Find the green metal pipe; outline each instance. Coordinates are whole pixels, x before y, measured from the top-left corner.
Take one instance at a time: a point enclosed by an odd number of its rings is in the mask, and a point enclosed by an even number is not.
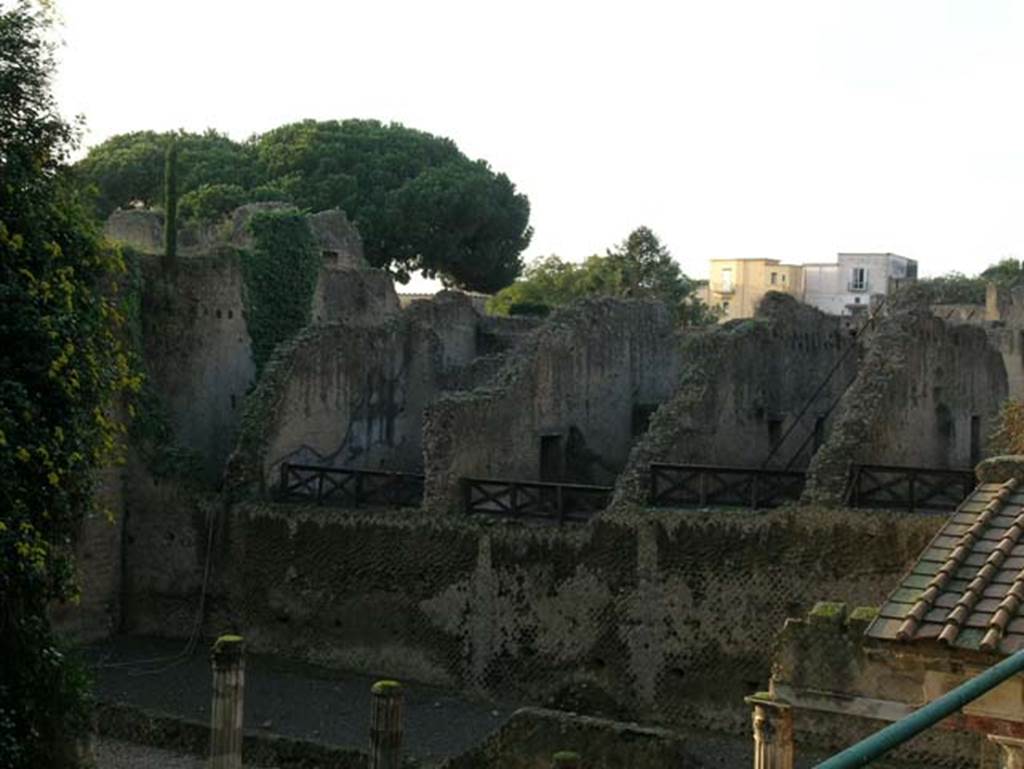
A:
[[[964,706],[1024,669],[1024,650],[1021,650],[920,709],[817,765],[814,769],[846,769],[865,766],[885,753],[958,711]]]

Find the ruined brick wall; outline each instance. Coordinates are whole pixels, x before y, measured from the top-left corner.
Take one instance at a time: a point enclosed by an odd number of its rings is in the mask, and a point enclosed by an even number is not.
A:
[[[554,472],[566,481],[611,484],[624,464],[635,434],[646,426],[638,423],[641,414],[667,400],[675,385],[679,368],[678,345],[669,311],[660,303],[604,299],[581,302],[556,313],[515,350],[493,380],[477,390],[446,395],[427,409],[424,432],[424,460],[427,471],[427,507],[444,511],[456,505],[459,477],[541,479],[541,438],[554,440],[559,466]]]
[[[859,463],[969,469],[980,458],[1001,406],[1010,391],[1002,355],[991,345],[984,329],[967,325],[951,325],[931,315],[927,307],[911,303],[893,306],[866,335],[867,354],[855,381],[840,401],[834,428],[810,465],[807,498],[832,504],[841,501],[850,463]]]
[[[461,381],[460,371],[475,360],[478,316],[467,298],[454,294],[434,302],[419,302],[379,324],[326,324],[310,327],[278,349],[247,404],[245,422],[231,466],[232,484],[253,482],[264,491],[276,481],[281,462],[324,464],[335,466],[413,472],[423,470],[422,417],[425,408],[440,395],[442,388]]]
[[[651,462],[759,467],[771,458],[770,467],[805,468],[819,441],[830,432],[833,422],[829,407],[856,374],[859,358],[851,333],[843,327],[839,318],[828,316],[785,295],[772,292],[765,297],[755,318],[687,333],[681,352],[683,374],[671,399],[651,417],[650,427],[631,451],[629,463],[617,486],[617,500],[639,502],[646,498]]]
[[[821,596],[837,596],[856,604],[878,604],[939,524],[933,517],[805,509],[705,513],[641,510],[612,513],[589,526],[560,528],[410,511],[355,512],[249,503],[233,512],[238,546],[232,565],[233,611],[252,648],[332,665],[608,716],[747,728],[748,715],[741,699],[768,679],[772,640],[785,617],[805,611]]]

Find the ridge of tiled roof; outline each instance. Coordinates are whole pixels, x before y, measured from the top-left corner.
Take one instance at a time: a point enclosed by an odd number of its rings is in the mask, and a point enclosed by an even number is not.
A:
[[[975,489],[946,522],[895,591],[891,594],[867,632],[869,637],[906,642],[932,640],[959,647],[1008,653],[1024,647],[1024,560],[1024,493],[1017,492],[1018,481],[1011,478],[1002,483],[983,483]]]

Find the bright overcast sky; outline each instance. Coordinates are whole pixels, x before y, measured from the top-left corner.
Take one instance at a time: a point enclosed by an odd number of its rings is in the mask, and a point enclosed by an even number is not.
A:
[[[1024,253],[1024,4],[1007,0],[677,0],[673,2],[503,2],[292,0],[57,0],[64,23],[58,96],[65,112],[87,116],[89,145],[116,133],[142,129],[219,129],[238,139],[299,119],[378,118],[453,138],[465,153],[505,173],[530,198],[535,235],[527,257],[553,253],[575,260],[602,251],[642,223],[656,230],[689,275],[704,276],[710,257],[767,257],[795,261],[829,261],[837,251],[891,251],[919,259],[923,273],[976,272],[994,260]]]

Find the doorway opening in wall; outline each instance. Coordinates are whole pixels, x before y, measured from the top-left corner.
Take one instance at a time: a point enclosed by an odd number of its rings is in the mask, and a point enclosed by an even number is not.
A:
[[[540,451],[540,481],[545,482],[557,482],[562,480],[564,468],[564,455],[561,434],[548,434],[541,436]]]
[[[826,418],[823,416],[818,416],[815,421],[814,428],[813,447],[813,451],[815,454],[825,441],[825,426]]]
[[[972,467],[976,466],[981,460],[981,434],[980,417],[972,414],[970,424],[970,462]]]

